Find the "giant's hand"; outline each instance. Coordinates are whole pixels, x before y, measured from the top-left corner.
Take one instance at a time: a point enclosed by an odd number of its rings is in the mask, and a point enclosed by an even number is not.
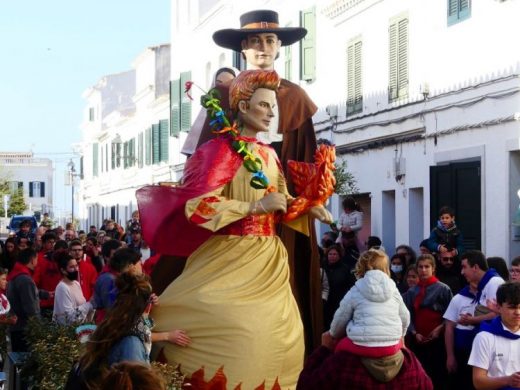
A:
[[[324,223],[328,224],[332,223],[333,219],[332,215],[331,214],[325,207],[321,206],[315,206],[311,208],[310,207],[309,212],[308,211],[309,216],[313,217]]]
[[[269,213],[279,211],[285,213],[287,209],[287,200],[285,195],[277,192],[271,192],[258,201],[260,205],[259,210],[256,211],[259,213]]]

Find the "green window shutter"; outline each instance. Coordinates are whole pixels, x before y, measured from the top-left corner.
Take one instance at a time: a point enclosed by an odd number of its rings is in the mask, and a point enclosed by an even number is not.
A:
[[[180,101],[181,101],[180,105],[180,121],[181,125],[179,130],[187,132],[191,129],[191,101],[188,96],[184,93],[182,93]],[[184,87],[186,82],[191,80],[191,72],[182,72],[180,76],[180,91],[184,91]]]
[[[470,17],[471,13],[470,2],[469,0],[459,0],[459,12],[458,16],[459,20],[463,20]]]
[[[134,166],[135,166],[136,155],[135,150],[135,138],[131,138],[129,142],[129,157],[130,155],[129,162],[129,166],[133,167]]]
[[[357,40],[350,43],[347,48],[347,115],[349,115],[361,112],[363,107],[362,82],[362,40]]]
[[[315,80],[316,76],[316,13],[315,7],[300,12],[301,26],[307,29],[307,34],[301,42],[301,46],[300,71],[302,80],[311,81]]]
[[[408,40],[408,27],[409,23],[407,18],[402,18],[391,23],[389,29],[389,80],[388,93],[390,102],[407,96],[408,94],[409,77],[408,54],[409,47]]]
[[[399,98],[408,96],[409,75],[408,62],[408,19],[401,19],[398,24],[398,90],[398,94]]]
[[[152,162],[151,154],[152,146],[152,137],[151,128],[149,128],[145,130],[145,164],[149,166]]]
[[[98,166],[99,148],[99,144],[97,143],[93,143],[93,176],[96,177],[98,176]]]
[[[103,173],[104,169],[104,149],[102,144],[100,147],[99,156],[100,162],[99,164],[100,168],[100,172]]]
[[[363,102],[362,79],[362,42],[360,41],[356,43],[354,52],[355,54],[355,68],[354,72],[355,80],[354,90],[355,96],[355,112],[361,112],[363,108]]]
[[[160,120],[159,122],[160,144],[160,161],[162,161],[167,162],[169,158],[169,122],[166,118],[165,120]]]
[[[448,2],[448,23],[456,21],[458,18],[458,4],[459,0],[447,0]]]
[[[127,170],[129,158],[128,151],[128,142],[124,142],[123,145],[123,168]]]
[[[116,166],[116,144],[112,144],[111,151],[111,169],[114,170]]]
[[[396,23],[390,25],[389,30],[389,84],[388,89],[389,101],[392,101],[398,98],[397,89],[397,35],[398,27]]]
[[[180,106],[181,90],[180,79],[170,81],[170,86],[170,136],[178,136],[181,127],[180,122]]]
[[[156,164],[160,162],[160,141],[159,124],[153,124],[152,127],[152,164]]]
[[[292,53],[291,46],[286,46],[285,49],[285,77],[288,81],[292,79]]]
[[[81,156],[79,161],[80,165],[80,179],[83,180],[84,176],[84,156]]]
[[[144,136],[143,132],[140,132],[138,136],[138,154],[137,158],[138,162],[138,167],[141,168],[143,167],[144,163],[144,140]]]
[[[448,26],[454,24],[470,17],[471,15],[471,7],[470,0],[447,0],[447,12]]]
[[[123,144],[120,143],[116,144],[116,166],[118,169],[121,165],[121,151],[122,145]]]

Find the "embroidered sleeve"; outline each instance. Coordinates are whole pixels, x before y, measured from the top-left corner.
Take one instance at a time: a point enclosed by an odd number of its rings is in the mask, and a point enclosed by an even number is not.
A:
[[[250,203],[227,198],[222,195],[224,186],[214,191],[192,199],[186,203],[185,212],[187,219],[191,222],[212,231],[216,231],[226,226],[231,223],[241,219],[249,214]]]

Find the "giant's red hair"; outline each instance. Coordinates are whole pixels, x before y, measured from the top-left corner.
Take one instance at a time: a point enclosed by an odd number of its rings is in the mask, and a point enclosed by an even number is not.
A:
[[[276,91],[280,83],[280,79],[278,75],[275,71],[255,70],[246,70],[248,71],[243,71],[232,81],[229,92],[230,107],[235,113],[238,109],[238,103],[242,100],[249,100],[257,88],[264,88]]]

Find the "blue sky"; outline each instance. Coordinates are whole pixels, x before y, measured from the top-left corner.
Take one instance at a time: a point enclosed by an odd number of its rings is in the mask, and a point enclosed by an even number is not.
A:
[[[85,101],[80,97],[84,90],[95,83],[104,75],[129,70],[134,58],[148,46],[170,42],[170,0],[92,0],[86,1],[64,0],[18,0],[14,1],[0,0],[0,7],[0,147],[0,151],[33,151],[37,157],[49,157],[55,162],[55,211],[70,209],[70,187],[64,188],[63,178],[67,163],[72,156],[71,145],[80,141],[80,126]]]

